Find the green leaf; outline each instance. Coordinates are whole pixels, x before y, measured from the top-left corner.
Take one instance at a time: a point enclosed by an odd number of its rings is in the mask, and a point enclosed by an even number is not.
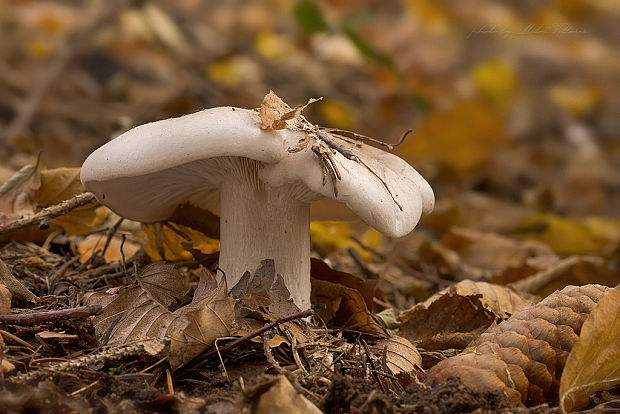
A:
[[[293,9],[293,16],[299,28],[306,34],[310,34],[327,31],[329,28],[322,11],[318,5],[314,1],[308,0],[301,0],[296,2]]]
[[[378,63],[391,69],[395,69],[396,67],[393,58],[387,54],[381,51],[373,45],[369,43],[362,37],[352,29],[348,27],[343,28],[343,32],[349,39],[357,49],[359,53],[367,59],[374,62]]]

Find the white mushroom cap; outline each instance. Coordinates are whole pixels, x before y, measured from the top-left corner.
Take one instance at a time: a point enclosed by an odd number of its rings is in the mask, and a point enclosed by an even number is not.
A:
[[[352,212],[374,228],[391,237],[402,237],[414,228],[422,214],[432,211],[434,200],[433,192],[428,183],[407,163],[394,155],[361,143],[338,141],[347,151],[348,157],[339,152],[329,151],[342,178],[337,181],[337,196],[331,177],[325,177],[320,160],[311,148],[313,137],[307,147],[297,152],[288,151],[306,137],[306,132],[287,129],[263,131],[257,111],[221,106],[181,117],[149,123],[132,129],[93,152],[84,162],[81,173],[82,184],[102,202],[123,217],[143,222],[156,222],[168,219],[179,205],[188,202],[220,214],[220,267],[225,270],[228,287],[233,287],[246,270],[254,271],[263,259],[274,259],[276,269],[283,277],[296,304],[303,309],[310,307],[309,246],[309,219],[349,219]],[[318,208],[311,212],[311,202]]]
[[[260,178],[267,184],[275,187],[290,183],[303,184],[314,194],[298,190],[305,200],[326,197],[344,204],[366,223],[388,236],[399,237],[409,233],[416,225],[422,213],[430,213],[434,204],[433,192],[430,186],[413,167],[395,155],[364,144],[359,148],[349,148],[386,182],[394,198],[402,208],[402,212],[379,179],[361,164],[347,159],[338,153],[333,154],[342,175],[336,198],[330,179],[323,185],[323,172],[316,156],[309,148],[296,154],[286,151],[306,135],[303,131],[259,129],[260,119],[255,111],[230,107],[218,107],[179,117],[149,123],[133,128],[95,151],[84,162],[81,173],[82,182],[101,202],[123,217],[142,222],[156,222],[168,219],[177,206],[185,202],[191,202],[216,212],[220,211],[218,192],[221,181],[229,172],[221,171],[222,163],[214,160],[219,157],[243,157],[261,162]],[[339,206],[322,202],[311,217],[318,219],[335,219],[352,217]]]

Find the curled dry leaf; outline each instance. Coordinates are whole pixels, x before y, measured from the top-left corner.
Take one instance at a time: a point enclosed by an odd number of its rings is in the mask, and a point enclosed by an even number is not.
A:
[[[327,324],[345,329],[371,333],[374,334],[383,334],[383,331],[378,323],[372,317],[360,292],[356,290],[337,283],[334,283],[316,279],[312,279],[312,284],[311,301],[316,307],[315,315]]]
[[[421,368],[422,364],[422,358],[416,347],[409,341],[402,337],[396,335],[389,338],[378,341],[372,348],[381,358],[385,354],[385,359],[387,367],[395,374],[408,373]]]
[[[235,300],[227,296],[225,281],[218,286],[211,275],[204,273],[200,277],[213,280],[201,282],[200,297],[194,297],[193,302],[172,312],[170,308],[183,302],[187,291],[187,285],[173,266],[160,263],[155,263],[145,267],[138,277],[139,285],[90,295],[87,299],[88,304],[100,304],[104,306],[102,313],[93,318],[95,332],[99,340],[107,339],[109,344],[119,345],[129,343],[141,342],[151,339],[171,338],[170,353],[170,362],[172,367],[176,369],[212,345],[218,337],[228,335],[228,329],[234,319],[234,310]]]
[[[490,328],[460,354],[442,361],[428,371],[424,382],[433,388],[452,376],[459,377],[466,385],[475,390],[501,392],[514,402],[524,404],[528,406],[557,401],[559,380],[568,355],[577,339],[583,323],[596,305],[611,289],[600,285],[589,285],[580,287],[570,286],[549,296],[539,303],[529,306],[514,314],[507,320]]]
[[[264,389],[267,385],[269,388],[259,396],[255,396],[257,399],[253,412],[257,414],[284,413],[315,414],[319,414],[322,412],[318,408],[296,390],[285,376],[280,376],[270,383],[257,386],[257,389]]]
[[[186,226],[178,224],[174,224],[174,230],[171,226],[156,224],[143,224],[141,233],[146,236],[146,240],[143,246],[144,250],[152,260],[162,260],[175,261],[190,260],[193,254],[186,248],[190,247],[199,251],[205,254],[211,254],[219,251],[220,247],[219,241],[206,236],[202,232]]]
[[[453,348],[462,349],[493,323],[507,318],[524,307],[529,303],[529,298],[507,287],[483,282],[476,282],[464,280],[437,293],[426,300],[401,314],[402,323],[399,334],[422,347],[428,349],[444,349]]]
[[[590,396],[596,392],[610,388],[620,383],[620,284],[604,297],[598,304],[584,323],[578,340],[568,357],[564,371],[561,378],[559,391],[560,405],[564,412],[578,410],[587,406]]]

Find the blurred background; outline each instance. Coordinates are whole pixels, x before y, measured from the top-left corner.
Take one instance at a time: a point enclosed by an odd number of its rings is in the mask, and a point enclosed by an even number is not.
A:
[[[620,3],[604,0],[487,1],[373,0],[264,0],[49,1],[3,0],[0,4],[0,183],[39,155],[45,168],[79,166],[91,151],[134,125],[221,105],[257,107],[270,88],[292,106],[320,96],[325,98],[307,109],[306,118],[317,124],[351,130],[388,142],[396,142],[407,129],[415,131],[395,152],[416,167],[431,183],[438,199],[436,211],[423,222],[435,238],[443,237],[443,245],[431,248],[425,260],[438,255],[451,266],[441,247],[447,247],[460,253],[481,235],[454,233],[454,228],[467,228],[517,239],[540,241],[558,255],[596,254],[615,267],[620,226]],[[472,265],[480,266],[487,258],[476,257]]]

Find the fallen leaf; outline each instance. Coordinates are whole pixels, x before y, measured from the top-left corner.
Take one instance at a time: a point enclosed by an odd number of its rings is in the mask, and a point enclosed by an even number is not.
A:
[[[372,317],[361,294],[356,290],[340,284],[314,279],[312,279],[312,287],[311,300],[315,308],[315,313],[324,323],[344,329],[365,332],[375,334],[385,334],[380,326]]]
[[[422,303],[418,304],[401,314],[402,325],[399,331],[400,335],[426,349],[433,349],[464,348],[484,330],[495,322],[506,319],[511,315],[525,307],[530,302],[527,298],[508,287],[481,282],[476,282],[465,280],[440,291]]]
[[[540,241],[548,245],[557,253],[562,255],[581,254],[596,254],[603,250],[615,240],[620,233],[620,220],[615,219],[594,217],[578,218],[567,218],[550,214],[533,214],[522,222],[520,236],[527,239]]]
[[[590,397],[596,392],[609,389],[620,383],[620,284],[612,290],[598,303],[582,326],[579,338],[568,356],[564,371],[561,378],[559,391],[561,408],[563,412],[578,411],[586,407],[590,401]]]
[[[38,171],[38,163],[35,165],[29,165],[25,166],[11,176],[0,188],[0,224],[4,224],[13,220],[34,214],[36,210],[32,200],[35,193],[41,185],[40,178]]]
[[[385,351],[385,359],[387,367],[395,374],[408,373],[417,370],[421,370],[422,364],[422,358],[416,347],[408,340],[400,336],[394,335],[392,337],[378,341],[372,348],[381,359]]]
[[[217,338],[229,335],[229,328],[234,320],[235,299],[228,297],[224,279],[214,290],[208,291],[201,289],[202,296],[194,298],[191,303],[172,312],[169,308],[184,301],[188,286],[173,266],[158,263],[146,266],[138,277],[139,285],[91,294],[86,300],[88,304],[103,304],[103,312],[93,318],[93,323],[98,340],[108,337],[108,343],[117,345],[154,339],[170,338],[170,362],[173,369],[179,368],[201,352],[212,346]],[[209,274],[203,272],[200,278],[214,278]],[[215,286],[214,283],[201,282],[207,286]]]
[[[124,253],[126,259],[134,254],[141,248],[141,244],[134,241],[128,240],[118,236],[114,236],[110,239],[110,243],[104,255],[106,262],[121,261]],[[104,248],[106,241],[106,234],[91,234],[80,240],[77,244],[78,251],[80,255],[80,262],[83,263],[87,261],[94,254],[99,250]],[[123,250],[121,254],[121,244],[123,246]]]
[[[298,392],[295,389],[285,376],[280,376],[271,383],[266,391],[260,395],[254,409],[252,412],[258,414],[285,413],[314,414],[321,414],[321,411],[313,404]]]
[[[219,241],[206,236],[201,232],[192,228],[179,224],[175,224],[176,231],[165,225],[142,224],[142,233],[146,238],[143,247],[145,251],[152,260],[184,261],[192,259],[192,254],[186,247],[195,249],[205,254],[211,254],[219,251],[220,246]],[[163,250],[164,258],[161,257],[160,250],[160,246]]]
[[[457,103],[448,111],[432,113],[415,131],[415,139],[406,140],[396,151],[404,158],[409,161],[435,163],[444,168],[459,174],[469,173],[489,159],[494,149],[506,141],[502,118],[476,102],[461,101]]]

